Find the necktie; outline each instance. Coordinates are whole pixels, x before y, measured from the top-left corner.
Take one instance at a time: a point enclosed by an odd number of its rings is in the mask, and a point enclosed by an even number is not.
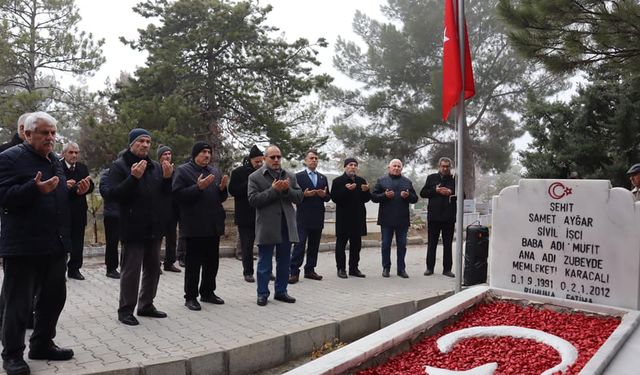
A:
[[[74,164],[70,166],[69,170],[72,172],[76,171],[75,170],[75,164]]]
[[[310,173],[309,171],[309,176],[311,180],[314,187],[318,186],[317,185],[317,176],[315,172],[311,171]]]

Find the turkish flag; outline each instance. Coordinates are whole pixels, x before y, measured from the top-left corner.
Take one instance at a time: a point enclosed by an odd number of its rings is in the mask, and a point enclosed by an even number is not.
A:
[[[455,0],[445,0],[445,10],[444,23],[445,25],[443,47],[443,61],[442,112],[443,120],[446,120],[452,108],[456,106],[459,100],[462,87],[462,75],[460,61],[459,43],[457,21],[457,12],[454,6]],[[465,92],[464,95],[465,100],[474,96],[475,92],[475,87],[473,75],[466,23],[465,20],[464,31],[465,58],[464,87]]]

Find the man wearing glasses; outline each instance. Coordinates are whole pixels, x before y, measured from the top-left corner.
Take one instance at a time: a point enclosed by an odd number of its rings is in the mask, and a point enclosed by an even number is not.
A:
[[[282,156],[279,147],[271,146],[265,150],[265,164],[249,176],[248,187],[248,196],[249,204],[256,208],[256,240],[259,252],[257,267],[257,304],[265,307],[270,293],[268,285],[272,269],[272,257],[275,248],[276,256],[276,274],[274,299],[288,303],[293,303],[297,301],[287,293],[292,242],[298,242],[295,210],[293,205],[302,203],[303,194],[296,181],[296,176],[281,168],[281,162]]]
[[[443,156],[438,163],[438,173],[431,174],[427,177],[425,185],[420,192],[420,196],[424,198],[428,198],[428,240],[425,276],[433,275],[436,258],[436,250],[441,231],[442,232],[443,252],[443,275],[450,277],[456,277],[451,271],[452,265],[452,242],[456,217],[455,180],[451,173],[452,160]]]

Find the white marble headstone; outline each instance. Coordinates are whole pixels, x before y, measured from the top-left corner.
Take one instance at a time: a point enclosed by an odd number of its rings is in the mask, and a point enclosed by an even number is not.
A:
[[[634,309],[639,309],[640,293],[640,202],[635,205],[630,191],[620,188],[611,188],[608,180],[560,180],[522,179],[517,186],[507,187],[493,199],[493,224],[490,242],[490,283],[492,287],[503,288],[528,293]]]

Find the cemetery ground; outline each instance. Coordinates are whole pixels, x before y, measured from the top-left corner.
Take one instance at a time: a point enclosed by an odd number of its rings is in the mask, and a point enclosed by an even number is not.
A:
[[[390,278],[382,278],[379,246],[362,248],[360,267],[367,277],[342,279],[337,278],[333,251],[320,252],[317,270],[324,278],[321,282],[302,278],[298,284],[289,286],[289,293],[298,299],[295,304],[287,304],[271,299],[266,307],[256,306],[256,284],[243,281],[241,262],[231,257],[221,258],[216,293],[226,301],[225,305],[203,304],[203,311],[193,312],[184,307],[183,288],[184,273],[166,272],[161,276],[155,305],[170,316],[165,319],[140,318],[140,325],[135,327],[125,326],[117,321],[119,281],[105,278],[104,256],[86,257],[82,271],[87,279],[83,281],[69,280],[67,286],[67,302],[59,321],[56,344],[74,349],[75,357],[67,362],[54,362],[27,360],[34,374],[112,374],[248,374],[253,373],[276,374],[310,359],[310,353],[335,337],[347,343],[407,316],[441,299],[454,288],[454,280],[441,275],[440,248],[435,276],[424,277],[426,245],[409,245],[406,260],[409,279],[402,279],[393,272]],[[289,361],[288,368],[268,369]],[[392,272],[395,266],[395,252],[392,248]]]

